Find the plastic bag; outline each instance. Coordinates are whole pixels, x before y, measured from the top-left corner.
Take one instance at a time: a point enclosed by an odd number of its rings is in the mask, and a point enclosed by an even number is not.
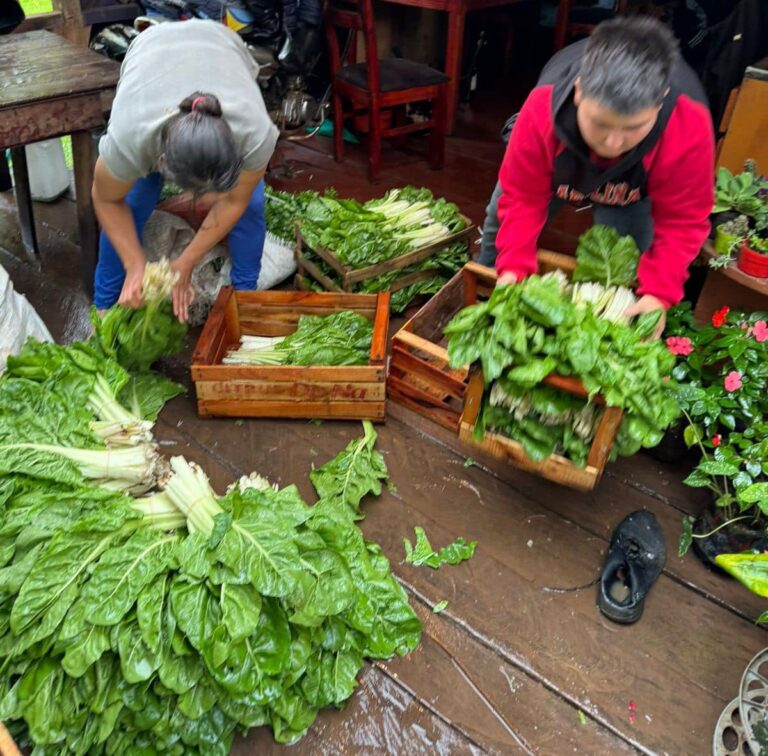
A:
[[[5,370],[7,358],[20,352],[23,345],[29,337],[49,342],[53,340],[45,324],[25,297],[14,290],[13,285],[6,270],[0,265],[0,373]]]

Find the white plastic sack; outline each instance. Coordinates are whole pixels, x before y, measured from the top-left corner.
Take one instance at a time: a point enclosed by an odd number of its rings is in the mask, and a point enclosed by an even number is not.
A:
[[[5,370],[7,358],[20,352],[28,337],[32,337],[40,341],[52,342],[53,340],[47,328],[25,296],[14,291],[9,275],[4,268],[0,265],[0,374]]]
[[[193,271],[192,284],[197,295],[189,311],[189,323],[193,326],[203,324],[222,286],[230,285],[231,264],[226,246],[221,243],[207,253]],[[156,210],[145,226],[142,245],[149,260],[156,261],[163,257],[174,259],[180,255],[195,235],[195,231],[184,220],[173,214]],[[262,290],[271,288],[289,277],[296,269],[292,248],[273,235],[268,233],[265,240],[260,273],[256,288]]]

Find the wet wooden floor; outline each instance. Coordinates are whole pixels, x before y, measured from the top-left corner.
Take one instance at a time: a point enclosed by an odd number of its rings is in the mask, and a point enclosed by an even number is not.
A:
[[[358,690],[343,711],[323,711],[307,736],[290,754],[607,754],[631,752],[702,755],[711,752],[713,727],[723,707],[736,696],[743,667],[766,643],[766,633],[753,624],[765,603],[729,579],[705,569],[692,554],[680,560],[675,553],[682,515],[699,511],[702,493],[682,486],[686,465],[664,466],[644,454],[610,465],[600,487],[592,494],[575,493],[497,463],[464,466],[467,456],[479,456],[413,415],[394,407],[386,425],[379,427],[379,448],[385,456],[395,489],[367,502],[362,527],[368,539],[380,542],[424,623],[423,644],[408,657],[365,667]],[[254,470],[281,484],[295,483],[311,501],[308,471],[339,452],[361,430],[358,423],[336,422],[200,420],[191,394],[170,402],[156,429],[164,451],[199,461],[220,492],[236,477]],[[358,149],[342,167],[334,164],[325,141],[280,148],[272,178],[274,185],[294,189],[335,185],[340,193],[365,198],[404,183],[424,184],[453,200],[479,223],[502,153],[493,124],[484,131],[465,127],[449,143],[446,170],[435,174],[413,156],[393,153],[376,188],[366,183],[364,154]],[[58,340],[73,340],[87,333],[87,300],[80,290],[73,202],[65,200],[37,210],[43,269],[37,272],[22,255],[11,197],[0,193],[0,262],[42,315]],[[670,557],[637,625],[626,627],[610,623],[595,609],[595,582],[612,528],[630,512],[643,507],[654,512],[663,526]],[[405,565],[402,538],[413,534],[414,525],[423,525],[435,546],[462,536],[479,542],[474,559],[464,564],[435,571]],[[264,729],[237,741],[233,753],[240,755],[283,752]],[[170,376],[189,384],[185,357],[164,364]],[[434,615],[430,608],[443,599],[450,603],[442,614]],[[568,239],[568,229],[551,237],[553,246]]]

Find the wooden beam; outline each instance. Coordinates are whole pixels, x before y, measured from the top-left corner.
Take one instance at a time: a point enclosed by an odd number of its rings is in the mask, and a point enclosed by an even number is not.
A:
[[[61,12],[55,10],[51,12],[28,16],[13,32],[18,33],[40,30],[47,30],[56,32],[60,32],[63,26],[63,18]]]

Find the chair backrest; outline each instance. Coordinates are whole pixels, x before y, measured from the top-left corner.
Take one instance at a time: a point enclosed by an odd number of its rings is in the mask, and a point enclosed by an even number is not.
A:
[[[324,16],[324,21],[328,43],[331,73],[334,78],[341,67],[357,62],[357,51],[358,33],[362,34],[365,52],[365,61],[367,68],[368,87],[371,94],[380,92],[379,66],[372,0],[327,0]]]

